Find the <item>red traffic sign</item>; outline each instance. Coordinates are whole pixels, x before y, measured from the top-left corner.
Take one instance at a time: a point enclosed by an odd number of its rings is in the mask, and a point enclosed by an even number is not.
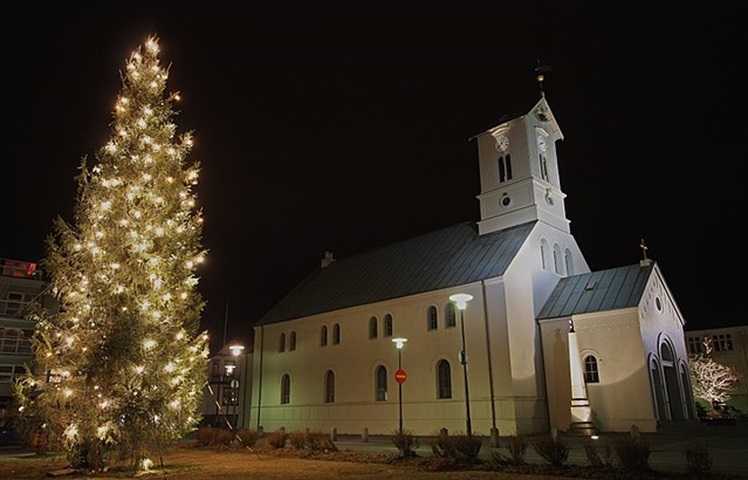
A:
[[[395,373],[395,379],[398,384],[401,384],[405,382],[407,378],[407,375],[404,369],[398,369]]]

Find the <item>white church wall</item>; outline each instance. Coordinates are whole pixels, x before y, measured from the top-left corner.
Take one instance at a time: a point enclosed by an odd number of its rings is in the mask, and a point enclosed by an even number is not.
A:
[[[580,351],[580,363],[588,355],[594,355],[598,361],[599,383],[587,383],[586,389],[596,427],[602,432],[627,432],[635,424],[642,432],[655,432],[657,425],[652,404],[645,357],[640,336],[636,309],[627,309],[572,317]],[[552,427],[564,431],[568,429],[571,418],[570,412],[571,392],[568,350],[569,318],[541,321],[544,355],[546,367],[548,395],[552,400],[549,405]]]
[[[261,363],[263,381],[259,423],[268,431],[283,427],[287,429],[318,429],[324,431],[335,428],[341,433],[359,434],[366,427],[371,434],[388,434],[398,427],[398,388],[393,376],[397,366],[397,351],[390,337],[383,337],[383,330],[380,325],[378,338],[369,340],[368,323],[373,314],[381,320],[387,312],[393,316],[393,337],[409,338],[402,351],[402,366],[409,376],[403,387],[403,427],[424,435],[433,434],[443,427],[455,432],[466,430],[463,372],[459,359],[461,344],[459,310],[455,327],[445,329],[444,308],[452,293],[468,293],[474,296],[465,311],[465,327],[473,433],[488,435],[492,424],[485,323],[481,283],[460,288],[428,293],[263,327],[265,347],[262,360],[255,358],[254,380],[259,383]],[[449,361],[451,367],[452,399],[438,399],[436,391],[436,365],[441,358]],[[381,364],[387,368],[388,394],[385,402],[375,402],[375,370]],[[335,403],[324,403],[324,373],[329,369],[336,373]],[[291,398],[289,405],[280,405],[280,378],[285,373],[291,375]],[[297,331],[296,351],[278,352],[280,332],[286,332],[287,341],[291,331]],[[427,330],[427,310],[430,305],[436,306],[439,312],[438,329]],[[327,347],[319,347],[320,329],[324,323],[328,326],[330,336]],[[341,324],[341,345],[332,345],[332,328],[335,323]],[[262,333],[258,327],[256,334],[255,353],[259,356]],[[257,397],[256,393],[252,405],[253,426],[257,416]]]

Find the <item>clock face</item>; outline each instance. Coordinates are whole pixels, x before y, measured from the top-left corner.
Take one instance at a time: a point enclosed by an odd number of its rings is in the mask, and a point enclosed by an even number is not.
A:
[[[546,152],[547,148],[546,138],[542,135],[538,135],[537,140],[538,147],[542,152]]]
[[[503,152],[507,151],[509,147],[509,138],[503,135],[502,135],[496,138],[496,149]]]

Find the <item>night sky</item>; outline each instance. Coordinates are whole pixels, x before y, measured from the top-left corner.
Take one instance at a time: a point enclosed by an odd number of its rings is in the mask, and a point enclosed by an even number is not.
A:
[[[162,63],[171,65],[168,89],[183,94],[176,122],[180,131],[193,130],[196,143],[190,158],[202,164],[198,201],[205,218],[203,241],[210,258],[200,272],[200,292],[208,303],[202,319],[216,346],[224,339],[248,341],[252,324],[320,263],[326,249],[339,259],[457,223],[479,220],[477,147],[470,137],[498,124],[503,114],[528,111],[540,96],[534,70],[539,61],[552,67],[542,86],[565,138],[558,143],[559,167],[571,229],[593,271],[639,262],[643,237],[650,257],[658,262],[686,320],[687,329],[748,323],[739,310],[737,278],[748,268],[748,244],[743,233],[746,157],[742,91],[745,39],[737,2],[711,2],[693,7],[633,6],[639,2],[572,2],[490,2],[491,7],[467,1],[448,7],[431,2],[304,2],[302,8],[290,2],[184,2],[65,2],[47,5],[40,2],[2,3],[0,37],[3,63],[2,182],[0,202],[4,207],[0,257],[36,261],[44,257],[44,241],[57,214],[71,222],[81,157],[93,155],[105,143],[126,58],[152,33],[160,38]]]

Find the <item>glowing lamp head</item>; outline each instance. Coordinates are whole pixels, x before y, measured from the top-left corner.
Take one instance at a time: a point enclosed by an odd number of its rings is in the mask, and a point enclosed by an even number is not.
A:
[[[228,347],[230,351],[233,356],[240,356],[243,351],[245,347],[243,345],[237,344],[233,344]]]
[[[403,338],[402,337],[398,338],[394,338],[393,337],[392,342],[396,344],[396,348],[401,349],[403,348],[405,342],[407,342],[407,338]]]
[[[461,293],[459,294],[450,295],[449,299],[454,302],[459,310],[464,310],[468,302],[473,299],[473,296],[468,294]]]

